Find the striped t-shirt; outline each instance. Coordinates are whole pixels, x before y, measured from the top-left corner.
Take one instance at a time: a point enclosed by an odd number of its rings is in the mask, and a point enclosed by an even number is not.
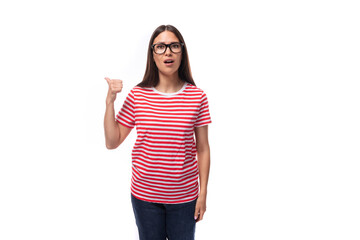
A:
[[[157,91],[154,87],[144,88],[135,86],[127,96],[121,109],[116,116],[116,121],[129,128],[137,127],[137,138],[132,151],[132,168],[131,193],[137,198],[145,201],[171,204],[188,202],[196,199],[199,193],[198,174],[199,174],[196,153],[196,145],[194,137],[194,128],[204,126],[211,122],[206,94],[196,86],[186,83],[178,92],[172,93],[164,93]]]

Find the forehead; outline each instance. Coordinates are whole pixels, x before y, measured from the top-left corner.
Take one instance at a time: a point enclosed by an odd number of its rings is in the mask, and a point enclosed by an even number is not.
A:
[[[167,31],[163,31],[165,32],[160,33],[154,40],[153,44],[162,42],[163,43],[169,44],[173,42],[179,42],[179,40],[173,32]]]

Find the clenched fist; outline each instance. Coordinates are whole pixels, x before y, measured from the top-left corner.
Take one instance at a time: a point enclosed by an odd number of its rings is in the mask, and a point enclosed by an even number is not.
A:
[[[107,77],[105,77],[105,79],[107,82],[109,86],[108,92],[106,100],[107,105],[108,104],[113,103],[116,99],[117,92],[118,93],[120,93],[123,87],[123,85],[122,80],[116,79],[111,79]]]

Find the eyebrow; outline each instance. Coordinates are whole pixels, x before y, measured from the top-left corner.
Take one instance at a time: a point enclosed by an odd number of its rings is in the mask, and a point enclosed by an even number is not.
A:
[[[167,44],[164,42],[156,42],[158,43],[153,43],[156,44]],[[177,41],[173,42],[172,42],[169,44],[176,43],[180,43]]]

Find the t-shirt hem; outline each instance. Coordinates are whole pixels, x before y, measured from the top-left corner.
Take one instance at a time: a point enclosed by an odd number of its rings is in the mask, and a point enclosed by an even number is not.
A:
[[[135,127],[133,126],[127,125],[119,120],[119,119],[116,118],[115,120],[122,125],[128,128],[132,129]]]
[[[131,195],[139,200],[147,202],[155,203],[168,204],[181,204],[190,202],[196,200],[198,198],[198,194],[193,198],[192,198],[189,200],[181,201],[183,200],[177,201],[153,201],[143,198],[136,196],[131,192]]]
[[[206,126],[212,123],[213,122],[208,122],[206,123],[205,123],[194,126],[196,128]]]

